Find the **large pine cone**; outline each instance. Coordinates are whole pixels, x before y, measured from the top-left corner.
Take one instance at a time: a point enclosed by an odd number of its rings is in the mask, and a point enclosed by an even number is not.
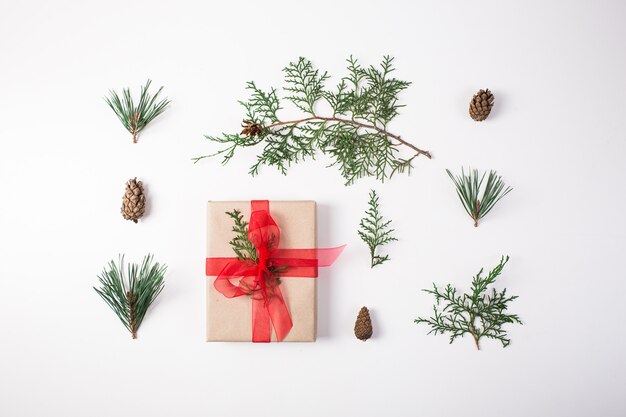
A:
[[[364,342],[372,336],[373,330],[368,308],[366,307],[362,307],[359,313],[355,323],[354,332],[356,337]]]
[[[494,97],[489,89],[483,90],[481,89],[474,95],[470,103],[469,110],[469,114],[473,120],[478,121],[483,121],[488,117],[493,106],[494,101]]]
[[[126,188],[123,200],[123,204],[121,208],[121,212],[124,218],[128,220],[131,220],[136,223],[144,215],[145,207],[145,196],[142,184],[143,183],[135,178],[130,180],[126,184]]]

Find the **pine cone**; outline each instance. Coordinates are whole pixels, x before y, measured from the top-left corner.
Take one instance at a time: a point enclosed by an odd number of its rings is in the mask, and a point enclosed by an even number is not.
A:
[[[354,332],[356,337],[361,340],[365,341],[371,337],[373,332],[372,325],[368,309],[367,307],[362,307],[359,312],[358,316],[355,323]]]
[[[483,121],[488,117],[493,106],[494,101],[494,97],[489,89],[483,90],[481,89],[474,95],[470,103],[469,110],[469,114],[473,120],[478,121]]]
[[[144,214],[145,206],[145,196],[142,184],[143,183],[135,178],[130,180],[126,184],[126,190],[123,199],[123,204],[121,208],[121,212],[124,218],[124,219],[131,220],[136,223]]]
[[[254,123],[253,122],[248,120],[244,120],[241,126],[244,128],[241,132],[242,135],[247,136],[253,138],[256,136],[260,135],[263,129],[261,125]]]

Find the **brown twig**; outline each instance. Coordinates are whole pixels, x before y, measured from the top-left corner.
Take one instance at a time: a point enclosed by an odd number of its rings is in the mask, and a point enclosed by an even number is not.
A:
[[[432,157],[429,151],[425,151],[418,148],[412,144],[404,140],[399,136],[391,133],[374,125],[370,125],[353,120],[334,117],[311,116],[306,118],[295,120],[274,123],[263,128],[268,129],[284,125],[296,124],[304,123],[310,121],[315,121],[334,122],[350,124],[361,128],[373,130],[388,137],[392,138],[415,151],[417,155],[423,155],[430,159],[433,158]]]
[[[129,308],[129,325],[132,338],[136,340],[136,310],[135,305],[137,300],[137,296],[133,294],[130,290],[126,295],[127,300]]]
[[[470,317],[470,322],[469,326],[470,332],[474,340],[477,350],[480,350],[479,342],[473,322],[474,318],[472,317]]]
[[[137,143],[137,136],[138,132],[137,127],[139,115],[140,114],[136,113],[135,114],[133,119],[131,119],[131,132],[133,136],[133,143]]]
[[[479,342],[477,337],[475,333],[472,331],[471,333],[474,339],[474,340],[477,350],[480,350]]]
[[[474,223],[474,227],[476,227],[478,226],[478,222],[480,210],[481,205],[480,200],[477,199],[476,202],[476,207],[473,214]]]

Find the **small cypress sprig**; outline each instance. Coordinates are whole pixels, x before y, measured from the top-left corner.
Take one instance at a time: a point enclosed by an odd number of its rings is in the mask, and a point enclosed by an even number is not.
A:
[[[456,188],[457,194],[462,203],[465,210],[474,221],[474,226],[478,227],[478,220],[484,217],[493,208],[495,204],[513,189],[505,185],[502,179],[496,171],[490,170],[487,181],[481,196],[479,196],[486,173],[480,174],[478,170],[470,170],[467,176],[462,167],[462,172],[460,176],[454,176],[450,170],[445,170],[454,183]]]
[[[124,126],[132,135],[133,143],[137,143],[137,137],[139,132],[144,129],[146,125],[163,112],[171,102],[167,97],[158,101],[157,100],[164,87],[159,88],[153,97],[148,91],[151,84],[151,80],[147,80],[146,85],[141,88],[139,101],[136,106],[128,88],[123,89],[121,98],[115,90],[110,90],[109,97],[104,98],[107,103],[117,116]]]
[[[238,259],[243,260],[251,260],[256,262],[257,258],[257,254],[256,249],[252,242],[248,238],[248,222],[244,220],[240,210],[235,209],[231,212],[225,212],[229,217],[233,219],[234,223],[232,230],[236,235],[229,242]]]
[[[233,219],[234,223],[232,230],[236,235],[228,242],[236,255],[237,259],[247,261],[257,262],[258,260],[257,250],[253,243],[248,239],[249,226],[248,222],[244,220],[240,210],[235,209],[231,212],[225,212],[229,217]],[[280,274],[284,273],[288,268],[285,266],[269,266],[268,270],[269,272],[268,276],[266,276],[266,283],[270,285],[274,284],[278,285],[281,283]],[[270,237],[270,245],[272,237]]]
[[[490,295],[486,294],[487,287],[495,282],[496,278],[500,275],[509,258],[503,256],[499,264],[486,277],[482,277],[483,269],[472,279],[471,294],[458,295],[456,290],[450,283],[442,290],[433,283],[433,289],[424,289],[423,291],[435,296],[436,303],[433,307],[433,316],[429,318],[418,318],[413,322],[427,324],[431,329],[428,334],[450,334],[450,343],[468,333],[472,336],[477,349],[480,349],[479,340],[484,337],[499,340],[505,348],[511,342],[502,326],[511,323],[523,324],[517,314],[507,314],[508,304],[519,297],[506,295],[506,288],[500,292],[493,289]]]
[[[389,255],[380,255],[377,253],[379,248],[384,245],[397,239],[390,234],[396,230],[388,228],[392,220],[384,221],[379,209],[379,197],[375,190],[371,190],[369,196],[368,208],[365,213],[366,217],[362,218],[360,222],[360,229],[358,233],[362,240],[369,246],[371,261],[370,267],[372,268],[383,263],[389,259]]]
[[[348,59],[348,75],[342,78],[334,90],[324,87],[331,76],[314,68],[308,59],[301,57],[283,69],[287,95],[284,100],[290,102],[303,115],[289,120],[280,119],[281,102],[276,89],[262,90],[253,82],[248,82],[246,88],[251,92],[248,101],[240,101],[246,112],[241,133],[224,133],[220,136],[205,136],[208,140],[226,146],[212,154],[194,158],[195,163],[204,158],[221,155],[223,164],[229,163],[239,148],[255,147],[262,144],[262,149],[248,172],[253,176],[258,174],[261,166],[274,166],[284,175],[291,165],[310,159],[314,159],[318,151],[330,157],[332,166],[337,166],[347,186],[362,177],[374,177],[383,182],[395,173],[410,172],[413,160],[420,155],[431,158],[430,153],[415,146],[388,130],[388,124],[398,115],[400,107],[398,95],[411,84],[393,77],[393,58],[385,55],[379,67],[371,66],[365,67],[352,57]],[[321,103],[332,110],[326,115],[319,113],[317,107]],[[403,148],[409,151],[408,158],[399,157],[398,152]]]
[[[168,266],[157,263],[152,263],[153,255],[147,255],[140,266],[135,263],[128,264],[125,274],[124,256],[120,256],[117,264],[112,260],[98,277],[101,284],[100,288],[93,288],[113,311],[135,339],[137,331],[141,324],[149,307],[164,288],[164,275]]]

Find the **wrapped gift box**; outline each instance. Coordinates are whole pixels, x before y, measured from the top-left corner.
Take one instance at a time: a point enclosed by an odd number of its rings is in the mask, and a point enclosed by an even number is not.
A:
[[[242,341],[250,342],[252,333],[252,301],[250,296],[242,296],[234,298],[227,298],[214,287],[216,276],[207,276],[206,281],[207,313],[207,341],[219,341],[223,342]],[[283,341],[289,342],[313,342],[316,338],[317,278],[289,277],[288,272],[281,279],[280,289],[294,325]],[[271,215],[280,228],[280,249],[303,248],[316,248],[316,203],[312,201],[271,201],[269,205]],[[251,217],[251,201],[209,201],[207,211],[207,258],[219,258],[236,257],[228,242],[236,235],[232,230],[234,220],[225,213],[238,208],[246,221]],[[272,342],[277,338],[272,328]]]

